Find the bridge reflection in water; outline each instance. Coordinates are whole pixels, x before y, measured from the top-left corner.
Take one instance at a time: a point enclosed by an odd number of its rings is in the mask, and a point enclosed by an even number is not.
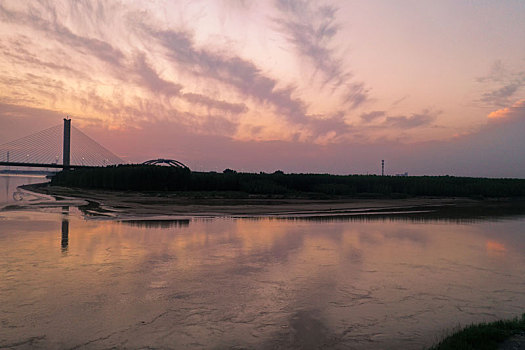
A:
[[[69,206],[63,206],[62,209],[62,214],[61,237],[61,249],[63,253],[67,253],[68,252],[69,240]]]

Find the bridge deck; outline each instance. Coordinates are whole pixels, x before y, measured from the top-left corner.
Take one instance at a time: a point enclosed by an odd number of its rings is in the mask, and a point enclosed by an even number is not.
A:
[[[98,166],[77,165],[73,165],[65,166],[62,164],[48,164],[34,163],[12,162],[0,161],[0,166],[10,166],[29,167],[50,168],[93,168]]]

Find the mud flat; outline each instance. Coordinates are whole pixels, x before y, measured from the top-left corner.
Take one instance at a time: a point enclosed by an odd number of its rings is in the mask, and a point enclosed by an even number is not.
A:
[[[305,198],[249,196],[244,194],[188,192],[149,192],[92,190],[54,186],[43,184],[23,185],[23,189],[56,198],[58,202],[72,203],[82,203],[78,206],[88,215],[114,217],[123,219],[137,217],[157,217],[161,216],[180,217],[283,217],[297,218],[375,215],[394,215],[425,214],[438,212],[445,212],[452,216],[461,207],[461,213],[467,212],[471,215],[487,215],[500,209],[508,213],[525,213],[525,201],[500,199],[480,200],[461,198],[422,197],[398,199],[339,198],[329,199],[311,199]],[[25,204],[32,207],[32,202]]]

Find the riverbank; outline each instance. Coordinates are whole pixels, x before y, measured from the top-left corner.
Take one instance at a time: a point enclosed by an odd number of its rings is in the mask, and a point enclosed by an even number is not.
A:
[[[336,197],[355,198],[407,198],[432,196],[474,198],[525,197],[525,179],[508,179],[444,176],[392,176],[313,174],[303,173],[286,173],[279,171],[272,173],[247,173],[226,169],[222,173],[212,172],[194,172],[185,168],[167,167],[135,164],[82,169],[71,171],[61,171],[52,177],[51,185],[89,189],[127,191],[171,191],[217,193],[241,193],[260,196],[300,196],[308,198],[314,197],[324,199]]]
[[[163,191],[153,192],[93,190],[55,186],[46,184],[23,185],[24,189],[56,198],[60,201],[67,199],[76,203],[83,201],[79,206],[86,215],[124,218],[165,216],[176,217],[287,217],[293,218],[354,216],[373,215],[430,215],[438,211],[450,217],[461,215],[467,217],[498,215],[503,212],[507,214],[525,214],[525,201],[501,199],[479,200],[464,198],[419,197],[398,199],[384,198],[339,198],[321,199],[285,196],[258,196],[235,192],[177,192]],[[455,210],[462,207],[461,211]]]
[[[525,348],[525,313],[520,318],[516,318],[512,320],[502,320],[494,322],[477,324],[466,327],[445,338],[436,345],[430,348],[430,350],[445,350],[466,349],[489,350],[517,350]]]

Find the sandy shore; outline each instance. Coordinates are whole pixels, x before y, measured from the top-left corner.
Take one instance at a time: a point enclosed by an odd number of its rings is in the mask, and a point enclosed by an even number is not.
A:
[[[474,206],[479,201],[462,198],[426,198],[390,199],[361,199],[357,198],[335,199],[271,198],[254,197],[238,198],[228,198],[214,197],[202,198],[202,194],[196,195],[191,193],[171,192],[137,192],[89,190],[54,186],[28,185],[22,188],[48,196],[52,196],[58,200],[54,205],[72,205],[79,206],[87,215],[114,217],[122,219],[128,218],[169,216],[174,217],[258,217],[262,216],[289,217],[348,216],[349,215],[415,213],[435,210],[439,208],[458,206]]]

